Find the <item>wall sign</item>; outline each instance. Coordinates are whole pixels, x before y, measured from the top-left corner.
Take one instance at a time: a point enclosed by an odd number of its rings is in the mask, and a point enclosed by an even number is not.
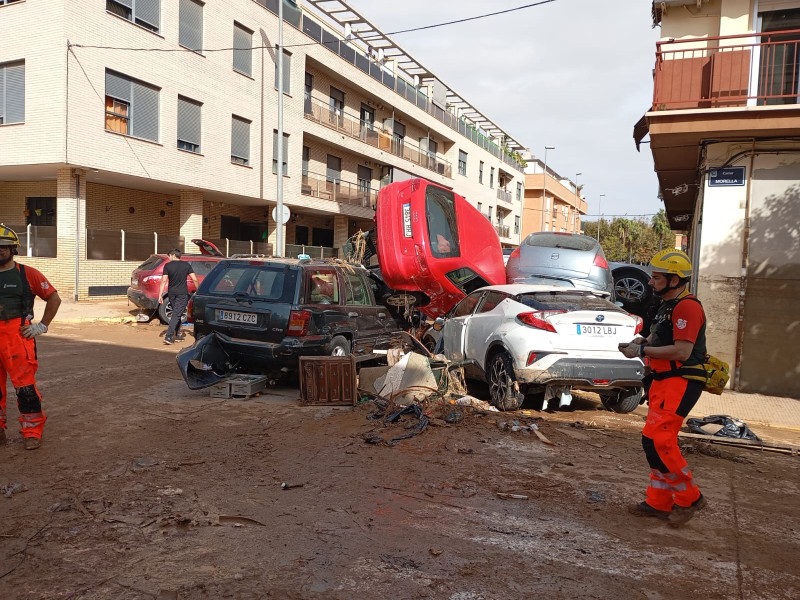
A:
[[[745,166],[736,166],[738,167],[714,168],[709,170],[709,187],[732,186],[745,186]]]

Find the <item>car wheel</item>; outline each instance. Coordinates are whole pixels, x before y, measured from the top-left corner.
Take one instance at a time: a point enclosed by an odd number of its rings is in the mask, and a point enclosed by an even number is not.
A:
[[[651,292],[648,284],[649,280],[645,274],[627,270],[615,274],[614,281],[615,297],[625,305],[638,305],[643,304],[649,299]]]
[[[165,298],[163,302],[159,304],[158,310],[159,318],[163,324],[168,324],[172,316],[172,307],[169,298]],[[187,321],[187,314],[185,310],[181,320],[184,325]]]
[[[350,354],[351,350],[350,342],[344,336],[336,336],[330,341],[328,354],[331,356],[346,356]]]
[[[501,410],[518,410],[524,402],[525,395],[519,391],[511,360],[505,352],[501,351],[493,355],[489,362],[488,375],[487,379],[492,404]]]
[[[627,413],[631,412],[637,408],[643,399],[644,391],[644,387],[637,387],[623,390],[608,394],[601,394],[601,401],[604,407],[612,412],[621,413]]]

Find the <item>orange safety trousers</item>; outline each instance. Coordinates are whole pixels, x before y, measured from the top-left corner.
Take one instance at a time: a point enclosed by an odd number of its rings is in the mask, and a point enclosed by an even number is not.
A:
[[[20,415],[21,432],[23,437],[41,438],[46,417],[41,405],[41,397],[35,383],[35,376],[38,366],[35,339],[25,339],[20,332],[21,319],[0,321],[0,429],[6,430],[7,378],[11,379],[12,384],[16,390],[18,408]]]
[[[642,445],[651,470],[646,502],[653,508],[664,511],[671,511],[674,504],[687,507],[700,498],[701,493],[694,481],[686,460],[682,455],[678,443],[678,434],[685,418],[699,399],[704,383],[679,377],[670,377],[665,379],[652,381],[648,394],[649,404],[647,420],[642,432]]]

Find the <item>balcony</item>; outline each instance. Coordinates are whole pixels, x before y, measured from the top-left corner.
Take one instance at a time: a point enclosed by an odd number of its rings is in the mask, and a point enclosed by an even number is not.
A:
[[[363,121],[356,117],[339,110],[333,109],[326,103],[315,98],[305,97],[305,114],[306,118],[354,139],[357,139],[373,147],[387,152],[410,161],[415,164],[452,179],[452,168],[449,162],[431,153],[421,151],[418,146],[410,143],[388,131],[376,128],[374,124]]]
[[[508,203],[512,203],[512,192],[502,189],[497,189],[497,199]]]
[[[355,184],[338,180],[330,182],[326,176],[308,172],[302,175],[301,194],[346,205],[368,208],[372,209],[377,201],[377,192],[370,189],[361,184]]]
[[[770,33],[683,39],[657,42],[654,93],[652,111],[658,111],[683,109],[798,104],[798,69],[797,58],[800,47],[800,29]]]
[[[510,226],[498,224],[499,225],[495,225],[495,229],[498,234],[501,238],[510,238]]]

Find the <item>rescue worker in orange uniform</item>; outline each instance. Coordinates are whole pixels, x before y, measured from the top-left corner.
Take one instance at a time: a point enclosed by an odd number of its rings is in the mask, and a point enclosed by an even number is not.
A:
[[[56,314],[61,302],[57,292],[40,271],[18,263],[13,259],[18,253],[19,240],[14,231],[0,224],[0,445],[6,442],[7,379],[10,379],[16,391],[24,447],[28,450],[39,448],[46,416],[42,408],[40,396],[34,378],[38,367],[35,338],[48,331],[48,326]],[[34,295],[46,301],[44,313],[39,322],[32,324]]]
[[[706,318],[700,301],[686,290],[692,274],[692,266],[688,256],[680,250],[670,249],[657,253],[650,262],[651,276],[649,283],[655,293],[662,298],[648,338],[638,337],[628,344],[620,344],[620,350],[626,357],[648,359],[653,378],[649,391],[649,407],[646,423],[642,432],[642,445],[651,470],[650,480],[645,501],[628,508],[633,515],[661,518],[676,528],[691,519],[695,512],[706,505],[706,501],[696,484],[678,445],[678,434],[684,420],[699,399],[705,384],[706,330]]]

